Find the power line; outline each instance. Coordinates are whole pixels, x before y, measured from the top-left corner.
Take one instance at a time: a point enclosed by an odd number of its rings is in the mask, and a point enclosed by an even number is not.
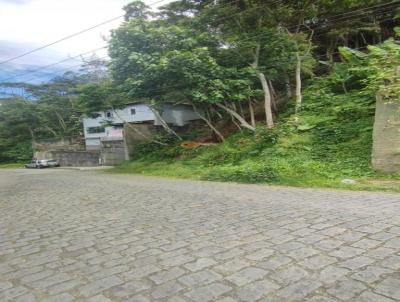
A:
[[[97,48],[93,50],[83,53],[64,59],[38,68],[33,70],[27,71],[20,74],[15,75],[2,80],[4,82],[16,78],[14,77],[24,76],[27,74],[35,73],[42,70],[55,66],[68,61],[94,52],[102,49],[106,49],[108,47],[106,46],[102,46],[104,47]]]
[[[101,26],[112,22],[124,17],[124,15],[121,15],[107,20],[95,25],[75,33],[67,36],[55,41],[37,48],[31,50],[27,52],[5,60],[0,62],[0,65],[10,62],[38,51],[39,51],[64,41],[92,30]],[[151,6],[162,2],[166,0],[159,0],[149,4]]]
[[[330,19],[327,20],[327,22],[331,22],[344,19],[351,18],[359,17],[365,14],[367,12],[356,14],[355,13],[357,12],[374,8],[382,7],[395,4],[400,3],[400,1],[394,1],[389,3],[378,5],[368,7],[359,9],[353,11],[335,15]],[[69,58],[55,63],[44,66],[33,71],[28,72],[23,74],[21,74],[21,76],[25,76],[25,74],[33,73],[46,68],[56,65],[71,59],[72,58]],[[241,39],[240,42],[242,42],[266,35],[262,32],[261,34],[250,36],[244,39]],[[95,51],[96,50],[93,50],[86,53],[75,56],[76,57]],[[338,19],[337,18],[344,15],[348,15],[348,16]],[[247,10],[240,12],[241,15],[250,9],[247,9]],[[279,0],[275,1],[274,0],[272,4],[279,2]],[[326,27],[328,25],[324,24],[323,25],[319,27]],[[228,4],[233,2],[231,2],[227,3],[224,4],[226,5],[230,5]],[[383,11],[380,13],[385,13],[388,11]],[[235,15],[238,15],[234,13],[231,17]],[[385,9],[392,9],[392,7],[388,8]],[[318,27],[314,27],[314,29],[317,29]],[[156,2],[160,2],[162,1],[158,1]],[[6,80],[9,79],[8,77]],[[307,30],[310,31],[310,29]],[[164,1],[166,0],[161,0]]]
[[[49,75],[58,75],[66,72],[67,71],[72,70],[78,67],[81,67],[82,65],[82,63],[78,64],[77,64],[64,69],[61,69],[58,71],[50,73],[47,74]],[[26,82],[31,81],[34,80],[35,80],[39,77],[33,77],[24,81]],[[97,58],[100,60],[107,58],[109,56],[104,56]]]

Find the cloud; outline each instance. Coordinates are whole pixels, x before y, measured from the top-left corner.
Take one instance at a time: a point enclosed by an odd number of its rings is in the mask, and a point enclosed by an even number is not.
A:
[[[0,4],[2,3],[21,5],[19,4],[25,4],[29,2],[31,2],[34,0],[0,0]]]
[[[0,48],[0,62],[50,43],[115,17],[124,14],[122,7],[132,0],[70,0],[66,1],[44,0],[0,0]],[[95,29],[42,50],[12,61],[18,70],[18,64],[27,65],[47,65],[78,54],[87,52],[106,45],[103,37],[108,37],[111,29],[118,27],[123,18],[109,23]],[[156,6],[167,4],[173,0],[165,0]],[[157,0],[144,0],[149,5]],[[106,52],[96,52],[100,56],[104,56]]]

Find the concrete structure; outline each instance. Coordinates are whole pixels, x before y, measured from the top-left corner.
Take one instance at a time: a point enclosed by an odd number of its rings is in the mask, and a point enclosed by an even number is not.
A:
[[[125,141],[118,138],[112,139],[114,138],[102,138],[101,142],[100,161],[101,165],[112,166],[120,164],[126,160],[129,160],[129,156],[128,151],[125,144]]]
[[[48,151],[39,151],[35,153],[35,157],[39,160],[44,159],[54,159],[59,162],[61,167],[86,167],[99,166],[100,164],[99,159],[100,155],[100,151],[83,151],[61,150],[50,150]]]
[[[98,166],[100,163],[100,150],[88,151],[85,148],[84,138],[78,137],[70,137],[68,138],[62,138],[46,139],[34,142],[32,145],[34,152],[33,158],[40,160],[45,159],[53,159],[58,160],[61,166],[74,166],[85,167]]]
[[[101,146],[101,141],[105,139],[119,139],[123,140],[123,124],[128,123],[143,123],[157,126],[161,125],[160,121],[149,107],[142,103],[135,103],[127,105],[124,109],[116,110],[112,110],[104,112],[97,112],[95,118],[84,118],[83,122],[84,126],[85,140],[87,150],[100,150]],[[190,121],[199,119],[198,115],[194,112],[190,106],[184,105],[165,105],[162,111],[162,118],[169,124],[176,126],[183,126]],[[103,126],[108,123],[111,126]]]
[[[397,100],[386,100],[379,96],[377,98],[375,120],[373,138],[373,151],[372,162],[375,169],[382,172],[400,172],[400,102]]]

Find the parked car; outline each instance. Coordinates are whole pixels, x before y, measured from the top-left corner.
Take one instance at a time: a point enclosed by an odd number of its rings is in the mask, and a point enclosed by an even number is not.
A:
[[[26,164],[25,165],[26,168],[44,168],[59,167],[60,165],[58,161],[51,159],[47,160],[33,160],[29,162]]]

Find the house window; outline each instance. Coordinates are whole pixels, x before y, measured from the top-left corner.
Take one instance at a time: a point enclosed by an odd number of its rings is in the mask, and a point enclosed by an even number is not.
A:
[[[101,117],[103,115],[100,113],[94,113],[93,112],[92,117],[96,119],[97,118]]]
[[[106,112],[106,117],[109,118],[113,118],[113,113],[111,111],[107,111],[109,112]]]
[[[135,108],[131,108],[130,110],[130,114],[133,115],[137,114],[136,113],[136,109]]]
[[[87,128],[87,133],[90,134],[103,133],[105,132],[105,128],[103,127],[91,127]]]

